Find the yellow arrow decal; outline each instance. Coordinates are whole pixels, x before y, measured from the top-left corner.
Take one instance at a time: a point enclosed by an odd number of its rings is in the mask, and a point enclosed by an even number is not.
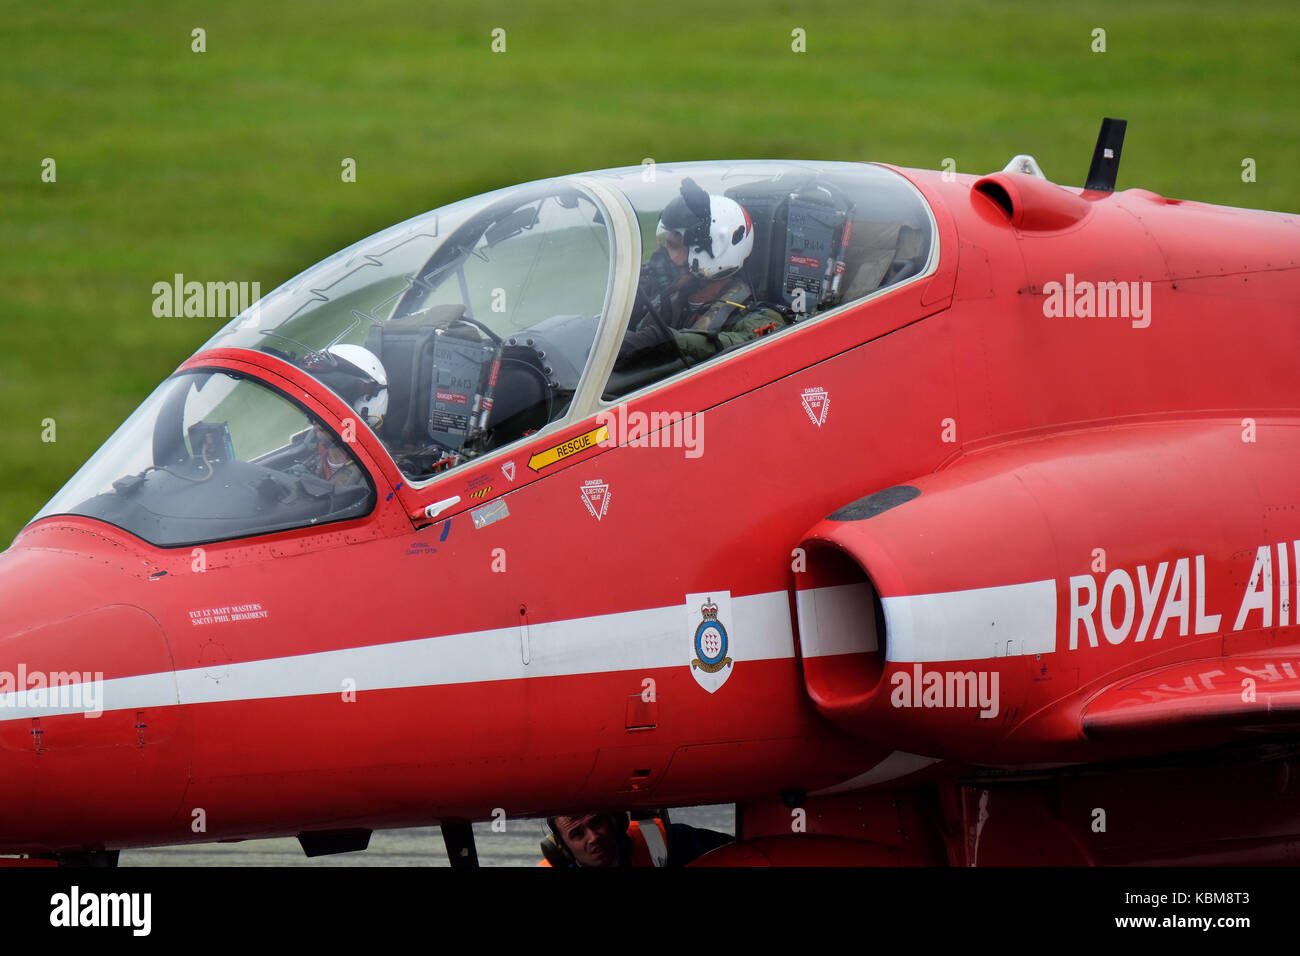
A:
[[[527,464],[530,469],[537,472],[570,456],[595,446],[604,441],[608,440],[609,434],[608,426],[602,425],[595,429],[531,456]]]

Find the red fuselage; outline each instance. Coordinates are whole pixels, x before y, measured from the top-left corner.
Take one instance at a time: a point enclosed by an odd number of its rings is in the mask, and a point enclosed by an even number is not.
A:
[[[1240,743],[1240,720],[1183,725],[1203,695],[1241,688],[1234,666],[1253,667],[1258,691],[1296,692],[1300,517],[1293,340],[1300,289],[1300,225],[1291,216],[1167,200],[1142,190],[1082,195],[1011,173],[976,179],[904,170],[934,211],[939,254],[931,273],[628,398],[617,447],[582,439],[610,419],[590,417],[411,488],[376,438],[363,428],[353,447],[377,486],[377,506],[362,519],[194,547],[158,548],[101,521],[58,515],[32,523],[0,558],[0,671],[102,673],[102,714],[0,712],[0,853],[113,848],[488,819],[588,808],[742,803],[750,840],[789,834],[790,804],[830,808],[811,833],[854,839],[854,812],[817,793],[845,782],[906,794],[910,848],[931,862],[1013,862],[1023,833],[994,817],[1004,856],[970,841],[980,809],[976,767],[1012,774]],[[261,379],[338,429],[352,410],[300,369],[266,354],[232,348],[199,353],[182,368],[225,368]],[[1009,803],[1055,861],[1136,859],[1137,830],[1120,827],[1081,850],[1089,821],[994,794]],[[1262,781],[1255,819],[1212,839],[1237,841],[1248,861],[1260,843],[1300,834]],[[705,618],[700,594],[719,605],[729,660],[712,689],[702,684],[691,641]],[[1088,706],[1141,674],[1200,660],[1219,673],[1178,696],[1183,676]],[[637,440],[669,411],[688,415],[701,451]],[[894,485],[918,489],[916,497],[863,516],[827,516]],[[1121,718],[1129,701],[1184,700],[1184,710],[1137,726]],[[949,673],[970,673],[994,706],[949,700]],[[1191,790],[1215,801],[1219,777],[1198,770]],[[508,513],[478,527],[470,513],[497,500]],[[1125,773],[1115,771],[1106,807],[1123,805]],[[1121,315],[1097,315],[1118,305],[1116,281],[1130,297]],[[816,604],[839,587],[848,603]],[[459,497],[431,519],[426,506]],[[1176,820],[1160,845],[1179,843]],[[1268,548],[1268,580],[1255,569]]]

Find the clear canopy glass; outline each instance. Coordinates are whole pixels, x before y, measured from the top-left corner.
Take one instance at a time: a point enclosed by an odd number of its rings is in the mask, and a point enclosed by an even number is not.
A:
[[[637,294],[606,389],[606,399],[615,399],[692,366],[737,349],[926,271],[933,248],[933,218],[917,190],[903,177],[883,167],[858,164],[776,161],[772,162],[697,163],[633,167],[591,174],[621,190],[634,208],[642,238],[642,266]],[[689,275],[688,235],[675,267],[662,248],[677,222],[669,211],[675,202],[679,217],[693,188],[708,195],[716,224],[726,213],[716,199],[732,200],[731,214],[750,228],[742,264],[717,278]]]
[[[698,163],[629,167],[511,187],[443,207],[382,231],[314,265],[236,317],[203,347],[257,350],[301,368],[357,411],[356,427],[371,428],[409,483],[416,484],[573,417],[760,340],[779,348],[783,333],[834,309],[927,273],[937,256],[933,215],[914,186],[890,169],[862,164],[775,161]],[[159,545],[206,541],[358,516],[372,505],[373,485],[344,446],[301,408],[265,386],[234,374],[206,371],[180,374],[165,382],[36,517],[74,512],[116,523]],[[721,270],[696,275],[700,249],[703,242]],[[744,229],[707,239],[710,215],[713,225],[744,222]],[[683,226],[684,209],[704,219]]]
[[[513,187],[457,203],[402,223],[338,253],[276,290],[213,337],[205,347],[245,347],[273,354],[311,372],[362,413],[407,479],[417,483],[540,430],[568,414],[602,328],[621,345],[610,369],[590,370],[605,377],[604,398],[610,402],[664,378],[926,271],[933,248],[933,218],[914,186],[889,169],[865,164],[749,161],[628,167]],[[676,302],[663,299],[662,272],[655,272],[660,217],[690,181],[708,194],[736,201],[752,224],[753,247],[729,283],[685,283]],[[610,218],[631,209],[640,238],[641,273],[632,309],[608,315],[616,256]],[[337,345],[367,348],[384,376],[381,415],[369,400],[379,389],[379,371],[368,375],[339,356]],[[595,181],[622,193],[627,206],[610,210],[589,187]],[[641,352],[631,346],[638,337],[657,346]],[[696,329],[706,311],[716,328]],[[733,306],[709,310],[715,300]]]
[[[590,192],[569,180],[549,180],[495,192],[436,210],[385,231],[331,257],[274,292],[211,339],[204,348],[247,347],[277,356],[314,374],[360,411],[408,479],[419,481],[538,430],[564,416],[576,390],[597,333],[612,278],[611,235],[607,212]],[[382,371],[369,373],[343,358],[339,345],[368,349]],[[375,415],[376,384],[385,389],[383,412]]]

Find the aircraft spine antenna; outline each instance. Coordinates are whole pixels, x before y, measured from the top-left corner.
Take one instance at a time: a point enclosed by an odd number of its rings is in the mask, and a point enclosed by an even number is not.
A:
[[[1116,184],[1123,142],[1127,124],[1126,120],[1106,117],[1102,121],[1084,188],[1091,191],[1113,192]]]

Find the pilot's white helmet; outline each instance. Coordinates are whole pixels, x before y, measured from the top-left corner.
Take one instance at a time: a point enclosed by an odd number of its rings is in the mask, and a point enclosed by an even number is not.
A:
[[[388,406],[387,376],[382,363],[371,351],[362,346],[350,344],[337,344],[328,348],[328,352],[339,360],[345,369],[362,381],[362,392],[351,401],[352,408],[359,413],[372,429],[378,429],[381,425]]]
[[[657,235],[662,241],[669,232],[678,232],[687,248],[687,267],[697,277],[712,280],[725,277],[737,272],[753,250],[754,241],[753,224],[748,212],[736,201],[724,196],[708,194],[688,177],[682,183],[680,196],[666,206],[658,223]]]

